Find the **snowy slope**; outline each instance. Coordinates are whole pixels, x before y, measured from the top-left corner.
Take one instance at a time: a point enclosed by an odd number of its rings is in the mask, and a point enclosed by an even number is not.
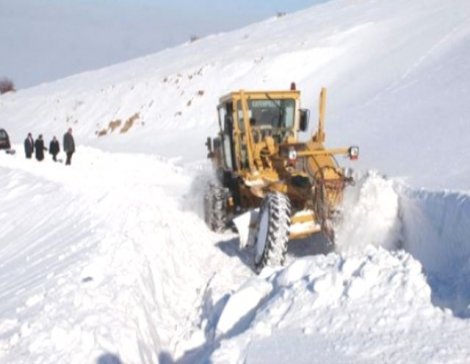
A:
[[[0,97],[0,127],[7,128],[18,154],[0,156],[0,363],[172,363],[359,362],[465,363],[470,355],[470,344],[465,334],[470,329],[470,206],[468,157],[469,71],[470,2],[463,0],[394,0],[334,0],[297,13],[271,19],[231,33],[215,35],[150,56]],[[286,268],[266,269],[257,277],[251,270],[252,251],[239,251],[236,234],[211,234],[199,217],[201,193],[207,174],[204,139],[216,131],[215,105],[219,96],[233,89],[285,88],[295,80],[315,118],[319,87],[328,86],[327,143],[331,146],[359,144],[363,152],[357,169],[381,171],[362,173],[357,184],[345,195],[343,220],[338,224],[337,250],[326,255],[308,256],[325,250],[321,238],[290,243]],[[21,143],[27,132],[61,137],[68,126],[73,128],[79,148],[69,169],[48,159],[41,163],[23,158]],[[133,126],[121,134],[127,120]]]
[[[321,86],[329,86],[330,94],[327,117],[327,131],[330,145],[359,144],[363,150],[362,168],[377,168],[385,173],[409,178],[413,184],[434,188],[467,188],[469,171],[462,157],[470,153],[468,144],[463,137],[470,129],[465,117],[469,113],[467,81],[470,77],[468,40],[470,32],[470,5],[466,0],[437,1],[365,1],[337,0],[280,18],[273,18],[234,32],[216,35],[144,58],[76,76],[2,97],[0,101],[0,119],[3,126],[13,131],[12,138],[19,143],[27,132],[61,135],[68,126],[73,126],[81,142],[114,151],[151,152],[173,157],[179,155],[192,161],[205,157],[200,141],[217,129],[215,107],[219,96],[234,89],[270,89],[287,88],[295,80],[304,94],[304,104],[316,111],[318,93]],[[98,138],[96,133],[107,128],[111,121],[119,120],[123,123],[138,113],[135,125],[125,136],[115,131],[112,136]]]

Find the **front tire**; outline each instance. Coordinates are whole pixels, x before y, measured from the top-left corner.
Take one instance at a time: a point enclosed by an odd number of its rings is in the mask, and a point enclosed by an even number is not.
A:
[[[281,193],[269,193],[264,199],[259,212],[257,228],[255,236],[255,252],[254,263],[255,269],[258,273],[266,266],[272,266],[283,265],[287,250],[287,245],[289,237],[290,220],[291,212],[290,202],[287,196]]]

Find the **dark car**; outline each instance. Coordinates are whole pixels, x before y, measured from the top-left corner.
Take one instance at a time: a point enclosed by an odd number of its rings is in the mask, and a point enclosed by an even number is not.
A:
[[[5,149],[10,150],[11,147],[9,137],[7,133],[4,129],[0,129],[0,149]]]

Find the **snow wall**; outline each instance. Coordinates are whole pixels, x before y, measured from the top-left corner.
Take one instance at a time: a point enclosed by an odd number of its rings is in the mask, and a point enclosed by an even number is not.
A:
[[[400,205],[403,239],[403,247],[421,262],[429,284],[433,291],[433,302],[440,306],[450,308],[456,316],[469,317],[470,313],[469,305],[470,301],[470,196],[462,193],[444,192],[416,191],[405,188],[400,188]]]
[[[462,192],[415,190],[398,181],[389,180],[372,171],[346,193],[343,207],[344,211],[343,221],[338,225],[338,249],[343,255],[363,251],[368,245],[381,246],[389,250],[404,249],[420,262],[432,291],[433,303],[439,306],[450,308],[456,316],[469,317],[470,285],[470,196]]]

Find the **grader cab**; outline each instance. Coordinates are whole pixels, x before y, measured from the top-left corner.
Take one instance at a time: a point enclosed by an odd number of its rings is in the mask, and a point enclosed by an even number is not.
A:
[[[204,198],[205,220],[211,229],[219,232],[234,224],[239,232],[241,245],[255,245],[254,267],[258,271],[267,265],[283,265],[289,239],[305,238],[321,231],[331,241],[335,241],[332,220],[335,215],[345,187],[352,180],[348,169],[341,168],[335,160],[334,155],[345,155],[352,159],[358,159],[359,147],[328,149],[324,146],[325,137],[324,124],[326,89],[322,89],[320,96],[320,109],[318,126],[312,137],[305,142],[299,141],[299,132],[307,132],[309,122],[309,110],[300,108],[300,93],[293,85],[289,91],[242,91],[232,92],[220,98],[218,109],[220,131],[216,137],[207,139],[208,157],[212,160],[218,181],[210,183]]]

